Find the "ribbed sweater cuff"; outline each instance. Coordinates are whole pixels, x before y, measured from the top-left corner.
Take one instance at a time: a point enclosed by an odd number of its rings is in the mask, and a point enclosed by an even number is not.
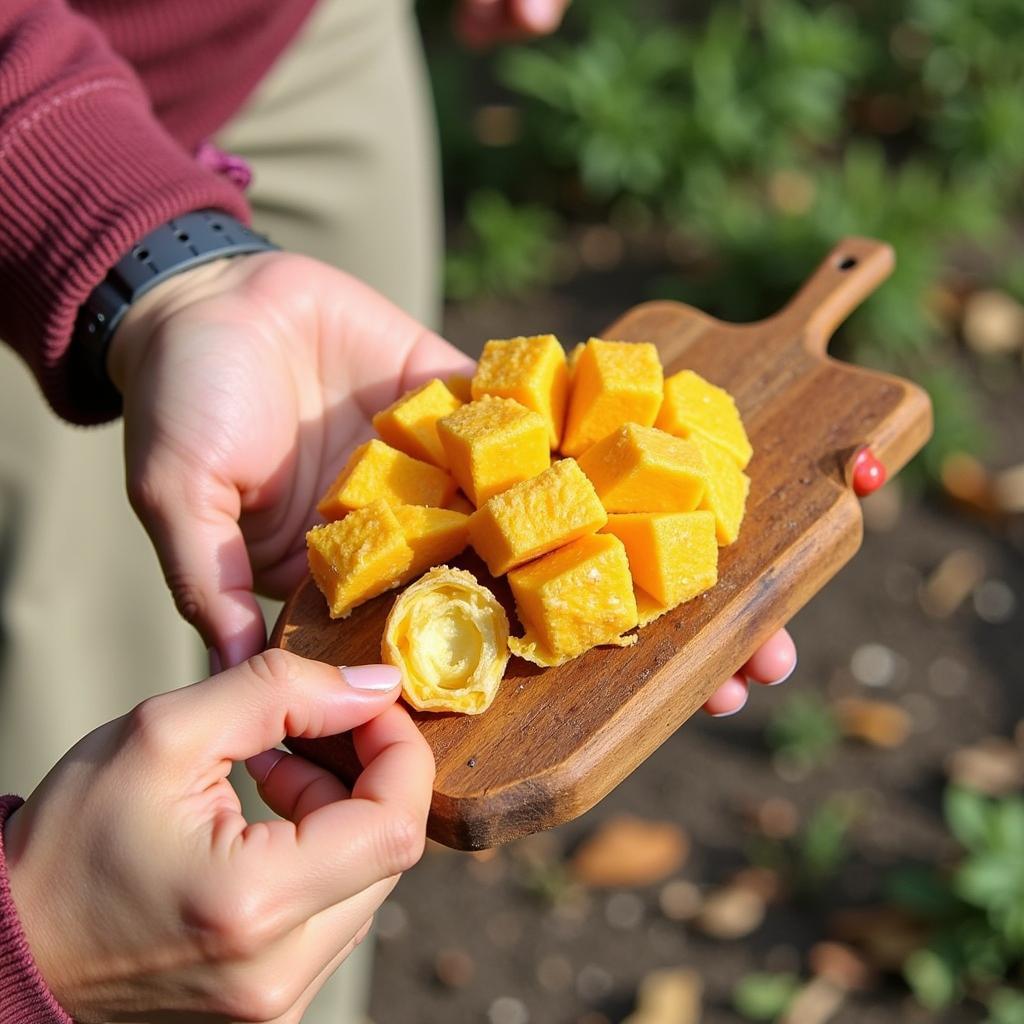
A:
[[[0,247],[0,274],[7,295],[19,296],[13,310],[0,311],[2,334],[28,360],[55,412],[76,423],[98,423],[117,416],[118,409],[101,400],[70,372],[66,356],[78,308],[117,260],[145,234],[176,215],[202,208],[219,209],[248,221],[248,207],[240,191],[227,180],[201,167],[164,131],[128,81],[113,77],[82,83],[50,99],[15,126],[0,143],[0,221],[9,236]]]
[[[11,895],[6,865],[3,831],[7,819],[24,801],[18,796],[0,796],[0,1024],[73,1024],[72,1020],[58,1004],[39,972],[30,951]]]

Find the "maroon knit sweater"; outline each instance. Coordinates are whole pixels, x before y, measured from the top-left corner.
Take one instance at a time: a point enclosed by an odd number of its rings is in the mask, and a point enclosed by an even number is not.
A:
[[[243,196],[230,181],[200,166],[193,158],[196,145],[234,113],[300,27],[316,0],[74,0],[0,0],[0,336],[25,358],[56,411],[76,423],[98,422],[113,416],[68,374],[65,356],[78,307],[118,258],[142,236],[172,217],[198,208],[219,208],[244,219],[249,215]],[[0,800],[0,1024],[70,1024],[34,965],[8,887],[2,841],[3,823],[22,801],[11,796]]]
[[[0,337],[24,356],[56,412],[77,423],[100,422],[114,415],[68,373],[65,356],[78,307],[118,258],[145,234],[175,215],[202,208],[218,208],[244,219],[249,215],[243,196],[230,181],[198,165],[192,155],[197,144],[233,114],[300,27],[316,0],[19,0],[0,0]]]

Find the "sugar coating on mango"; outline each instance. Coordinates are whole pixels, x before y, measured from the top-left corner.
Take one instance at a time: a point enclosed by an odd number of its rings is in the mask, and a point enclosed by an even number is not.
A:
[[[568,373],[564,350],[554,335],[544,335],[487,341],[472,380],[472,395],[474,399],[489,395],[513,399],[543,416],[548,427],[551,448],[556,449],[560,444],[568,395]]]
[[[455,398],[464,404],[472,401],[471,384],[471,378],[463,375],[450,375],[445,381],[446,385]]]
[[[418,388],[406,393],[390,406],[374,415],[372,420],[374,428],[386,443],[414,458],[441,467],[446,467],[446,458],[436,428],[437,421],[456,410],[462,404],[440,380],[434,379]]]
[[[406,575],[413,560],[413,550],[407,542],[400,523],[391,508],[383,501],[378,501],[351,512],[344,519],[313,528],[306,535],[308,561],[314,581],[327,600],[332,619],[344,618],[357,605],[399,584]]]
[[[461,407],[438,422],[438,430],[452,474],[462,489],[478,509],[491,496],[523,480],[536,475],[550,466],[549,429],[542,416],[511,399],[485,396]]]
[[[689,439],[701,453],[707,468],[707,489],[699,507],[710,511],[715,517],[718,543],[723,546],[731,544],[738,538],[750,487],[750,479],[736,464],[732,456],[718,445],[694,432]]]
[[[489,499],[473,516],[470,522],[470,537],[474,548],[487,564],[492,575],[497,576],[587,534],[596,532],[607,520],[607,515],[590,481],[572,458],[557,461],[539,475],[523,481]]]
[[[338,519],[355,509],[362,508],[380,499],[389,505],[409,504],[416,505],[443,506],[454,497],[455,482],[447,472],[437,467],[413,458],[377,439],[373,439],[356,448],[344,468],[317,505],[317,510],[326,519]]]
[[[664,399],[655,424],[659,428],[680,437],[702,436],[716,443],[730,454],[740,469],[745,469],[752,456],[752,449],[734,400],[728,392],[710,383],[691,370],[683,370],[666,379],[664,386]]]
[[[650,427],[655,421],[663,398],[663,374],[657,350],[653,344],[607,341],[591,338],[576,361],[561,450],[566,455],[578,456],[627,421]]]
[[[586,451],[578,460],[580,467],[591,480],[606,510],[613,513],[638,512],[689,512],[697,508],[705,494],[707,471],[699,451],[692,443],[654,428],[627,423]]]
[[[636,602],[625,549],[617,537],[605,534],[590,534],[510,572],[508,577],[525,634],[522,638],[509,637],[509,646],[512,653],[541,666],[559,665],[599,645],[628,646],[636,642],[636,636],[622,636],[638,623]]]
[[[624,545],[634,583],[667,610],[693,598],[717,583],[718,548],[715,529],[715,518],[708,510],[687,513],[636,513],[611,515],[602,532],[616,536]]]
[[[434,568],[399,595],[387,619],[382,641],[381,660],[401,669],[404,700],[420,711],[448,711],[476,715],[486,710],[495,698],[509,658],[508,640],[509,626],[506,613],[493,594],[466,571],[442,566]]]
[[[412,563],[404,575],[404,579],[413,579],[433,567],[455,558],[467,546],[469,539],[469,518],[466,514],[446,509],[422,506],[401,505],[393,508],[393,513],[400,525],[406,542],[412,550]]]

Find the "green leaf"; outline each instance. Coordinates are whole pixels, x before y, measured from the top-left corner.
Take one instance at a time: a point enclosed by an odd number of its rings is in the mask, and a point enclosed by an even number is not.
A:
[[[1002,987],[995,990],[986,1000],[986,1004],[989,1014],[985,1024],[1024,1024],[1024,992],[1007,987]]]
[[[911,954],[904,965],[904,976],[919,1002],[928,1009],[935,1011],[945,1008],[953,1002],[958,993],[959,986],[956,975],[950,962],[932,949],[920,949]]]
[[[991,813],[989,801],[983,796],[973,791],[960,787],[949,787],[946,792],[944,802],[944,812],[946,820],[954,836],[968,849],[980,848],[987,844],[990,833],[991,821]]]
[[[738,1013],[752,1021],[771,1021],[782,1015],[790,1004],[800,985],[798,977],[791,973],[779,973],[757,972],[746,975],[740,980],[733,993],[733,1004]]]

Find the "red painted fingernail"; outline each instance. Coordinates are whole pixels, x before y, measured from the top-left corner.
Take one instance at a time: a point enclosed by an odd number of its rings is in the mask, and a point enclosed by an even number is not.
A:
[[[854,461],[852,476],[852,485],[855,492],[859,497],[866,497],[882,486],[887,478],[885,467],[867,446],[859,450]]]

